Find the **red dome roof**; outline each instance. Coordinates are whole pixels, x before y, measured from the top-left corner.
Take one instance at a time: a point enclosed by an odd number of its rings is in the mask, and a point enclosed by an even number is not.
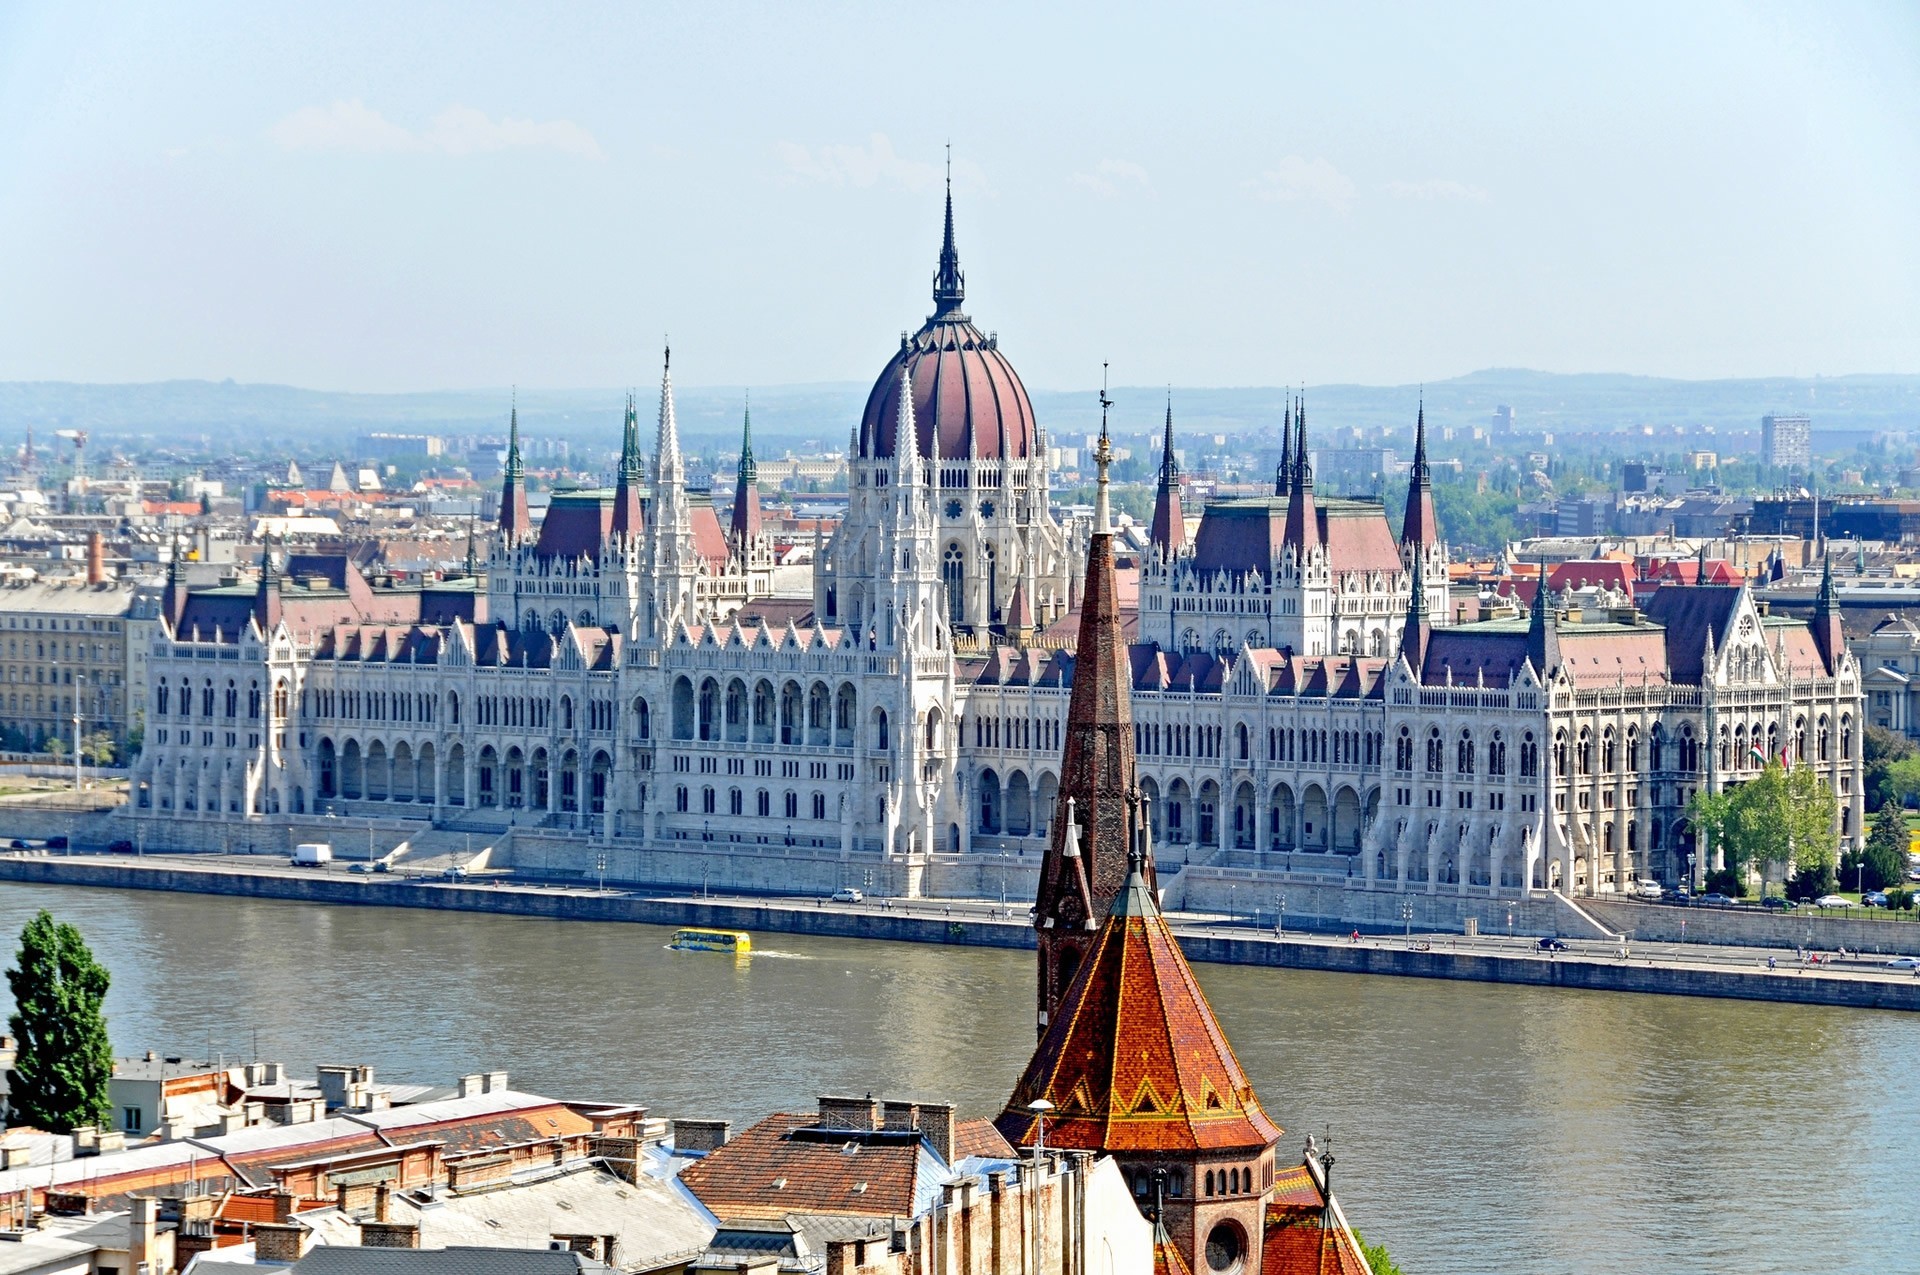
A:
[[[894,456],[901,366],[904,360],[911,376],[920,455],[943,459],[996,458],[1020,459],[1032,456],[1037,442],[1033,411],[1022,381],[997,346],[997,340],[981,333],[959,309],[965,293],[953,237],[951,190],[947,197],[945,236],[933,291],[935,312],[917,333],[906,339],[877,379],[866,404],[859,436],[860,455],[887,459]]]

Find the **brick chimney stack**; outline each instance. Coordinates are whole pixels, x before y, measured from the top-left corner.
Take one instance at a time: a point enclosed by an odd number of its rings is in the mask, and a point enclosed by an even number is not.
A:
[[[87,581],[89,585],[96,586],[105,582],[103,536],[96,530],[89,533],[87,552]]]

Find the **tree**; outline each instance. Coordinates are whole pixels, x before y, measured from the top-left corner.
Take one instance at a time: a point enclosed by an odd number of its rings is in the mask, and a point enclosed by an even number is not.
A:
[[[116,746],[111,734],[103,731],[90,734],[83,740],[82,755],[84,759],[96,765],[106,766],[115,760]]]
[[[1698,789],[1687,807],[1686,818],[1695,834],[1700,853],[1709,857],[1703,862],[1710,867],[1712,850],[1725,848],[1725,841],[1732,808],[1732,791],[1727,789],[1716,793]]]
[[[1358,1243],[1371,1275],[1403,1275],[1401,1268],[1395,1263],[1384,1245],[1368,1243],[1357,1231],[1354,1237]]]
[[[1833,879],[1837,838],[1832,826],[1838,803],[1832,788],[1811,768],[1803,766],[1789,771],[1776,763],[1768,765],[1756,778],[1715,796],[1697,796],[1694,804],[1702,813],[1695,829],[1706,832],[1715,818],[1727,869],[1742,875],[1747,868],[1759,871],[1763,880],[1771,869],[1792,867],[1797,894],[1814,882],[1825,882],[1829,890]]]
[[[44,744],[44,750],[57,761],[65,756],[67,751],[67,741],[56,733],[47,735]]]
[[[1862,745],[1864,796],[1869,811],[1877,810],[1880,804],[1893,794],[1887,784],[1889,768],[1894,764],[1920,755],[1920,750],[1902,734],[1885,728],[1869,725],[1864,729]]]
[[[18,1047],[10,1079],[10,1100],[14,1120],[49,1132],[65,1134],[82,1125],[105,1127],[110,1119],[109,1089],[114,1060],[103,1009],[110,973],[96,961],[75,925],[58,922],[44,908],[23,929],[15,966],[6,975],[15,1006],[8,1025]]]
[[[1884,805],[1874,818],[1870,835],[1864,850],[1866,888],[1882,890],[1901,884],[1906,879],[1909,857],[1909,836],[1904,811],[1899,805],[1890,802]]]
[[[1903,807],[1920,795],[1920,756],[1910,756],[1879,762],[1877,783],[1871,776],[1866,781],[1868,794],[1879,797],[1883,802]]]

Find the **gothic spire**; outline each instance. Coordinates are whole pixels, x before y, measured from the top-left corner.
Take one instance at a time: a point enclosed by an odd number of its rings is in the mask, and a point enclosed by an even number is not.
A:
[[[1540,678],[1544,681],[1558,662],[1557,626],[1549,586],[1549,574],[1547,562],[1542,558],[1539,563],[1538,581],[1530,614],[1527,644],[1528,658]]]
[[[1417,419],[1414,456],[1409,475],[1409,484],[1401,536],[1401,545],[1426,547],[1439,543],[1439,536],[1431,489],[1431,476],[1427,457],[1423,394]]]
[[[1179,469],[1174,453],[1170,390],[1163,439],[1163,451],[1149,542],[1169,558],[1186,545],[1186,530],[1180,494]]]
[[[761,511],[757,486],[757,465],[753,454],[751,438],[750,394],[743,413],[743,437],[741,455],[736,474],[736,488],[731,520],[730,533],[738,551],[744,552],[745,543],[760,534],[762,526]]]
[[[1831,556],[1823,557],[1822,578],[1810,624],[1815,642],[1821,653],[1829,674],[1837,672],[1840,659],[1845,649],[1845,642],[1840,603],[1831,568]]]
[[[1285,543],[1293,546],[1303,554],[1309,548],[1319,543],[1319,529],[1313,494],[1313,475],[1308,453],[1304,397],[1296,400],[1295,417],[1296,432],[1291,489],[1285,529]]]
[[[644,476],[639,444],[636,397],[629,392],[624,412],[622,446],[618,469],[613,516],[613,530],[618,537],[629,538],[638,535],[642,529],[642,519],[639,486]]]
[[[524,481],[524,464],[521,453],[517,420],[517,391],[510,410],[509,444],[505,463],[502,495],[498,525],[505,539],[511,541],[527,534],[531,530]]]
[[[1276,471],[1274,495],[1280,497],[1290,496],[1293,463],[1292,430],[1293,421],[1291,395],[1289,399],[1284,415],[1282,432],[1283,446],[1282,456]]]
[[[1419,546],[1416,544],[1408,611],[1402,636],[1401,651],[1416,679],[1422,678],[1432,628],[1424,580],[1419,567]]]
[[[958,312],[964,298],[964,276],[959,266],[955,242],[951,174],[951,159],[949,150],[946,187],[944,233],[933,290],[936,318]]]

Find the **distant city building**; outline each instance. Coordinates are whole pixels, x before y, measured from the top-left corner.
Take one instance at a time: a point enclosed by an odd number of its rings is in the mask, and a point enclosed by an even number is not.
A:
[[[1497,436],[1511,433],[1515,425],[1515,411],[1510,405],[1498,405],[1493,409],[1491,426],[1493,433]]]
[[[1555,534],[1561,536],[1593,536],[1610,532],[1615,502],[1610,496],[1564,498],[1557,503]]]
[[[383,460],[416,459],[436,458],[445,454],[445,439],[432,435],[376,433],[360,437],[359,452],[360,456]]]
[[[1811,465],[1810,420],[1807,416],[1770,415],[1762,417],[1762,464],[1767,467],[1795,471],[1804,471]]]
[[[145,700],[147,653],[158,616],[157,598],[150,590],[144,595],[131,581],[107,581],[96,576],[96,582],[33,582],[0,589],[0,707],[0,734],[9,748],[38,748],[54,735],[71,745],[77,705],[81,741],[103,732],[123,747]]]

